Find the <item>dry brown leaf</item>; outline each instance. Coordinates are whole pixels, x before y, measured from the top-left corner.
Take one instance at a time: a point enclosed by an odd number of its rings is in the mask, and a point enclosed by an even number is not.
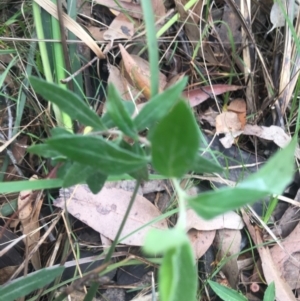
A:
[[[110,8],[114,9],[118,11],[124,11],[130,16],[134,18],[141,19],[143,18],[143,14],[141,6],[132,2],[129,3],[124,1],[119,0],[118,3],[119,1],[120,6],[113,0],[95,0],[94,2]]]
[[[239,17],[232,9],[229,5],[225,4],[224,9],[222,21],[223,21],[220,26],[217,30],[219,34],[220,40],[223,44],[223,46],[227,49],[231,49],[232,47],[232,41],[234,41],[234,45],[242,43],[241,24]],[[239,1],[236,1],[238,6],[240,6]]]
[[[236,254],[237,256],[230,259],[230,260],[226,261],[225,265],[222,266],[222,270],[228,280],[231,287],[235,289],[238,283],[239,275],[239,270],[237,260],[238,255],[240,251],[241,239],[241,231],[237,230],[222,229],[217,231],[215,239],[215,243],[218,249],[218,260],[223,260]]]
[[[141,195],[165,190],[166,185],[164,181],[165,180],[152,180],[146,182],[141,185],[140,186],[137,193]],[[135,187],[136,181],[134,180],[121,180],[123,181],[108,182],[105,184],[106,188],[115,188],[125,190],[131,192],[133,192]]]
[[[285,264],[282,262],[277,262],[273,261],[269,248],[263,246],[263,242],[259,230],[255,228],[256,236],[256,240],[258,247],[258,251],[262,262],[262,266],[265,278],[268,284],[274,281],[275,285],[275,293],[277,301],[297,301],[293,294],[291,289],[287,283],[281,275],[277,267],[277,264]],[[299,265],[296,274],[298,279],[299,271]],[[299,242],[299,235],[297,238]]]
[[[125,14],[121,13],[119,13],[117,17],[113,20],[108,29],[105,31],[103,36],[105,40],[109,40],[113,41],[116,39],[128,39],[132,37],[134,33],[134,24],[127,18]]]
[[[236,213],[232,211],[226,213],[222,215],[220,215],[212,219],[208,220],[203,219],[195,213],[195,211],[191,209],[188,209],[186,213],[187,217],[187,223],[186,228],[187,232],[189,229],[194,228],[198,230],[206,231],[222,229],[226,228],[229,229],[241,229],[245,226],[244,225],[242,218]]]
[[[91,35],[95,40],[96,41],[102,41],[104,40],[104,36],[105,30],[101,30],[99,27],[95,26],[91,26],[87,27],[87,28]]]
[[[277,145],[282,148],[286,146],[291,140],[291,137],[285,133],[283,129],[281,127],[275,126],[273,125],[269,127],[253,125],[247,124],[244,129],[244,135],[253,135],[264,139],[273,141]]]
[[[151,0],[152,2],[152,6],[155,18],[155,20],[159,20],[160,19],[164,16],[165,16],[165,10],[164,1],[160,0]]]
[[[216,117],[216,132],[217,134],[224,133],[231,133],[238,132],[242,130],[242,125],[239,119],[237,114],[233,112],[224,112],[222,113]]]
[[[132,193],[121,189],[103,187],[99,194],[93,195],[86,185],[79,185],[68,189],[61,189],[60,196],[54,203],[54,205],[63,209],[66,207],[68,212],[92,228],[110,239],[114,240],[130,201]],[[137,195],[129,216],[121,235],[121,239],[161,215],[160,211],[144,197]],[[150,228],[163,229],[167,229],[167,223],[165,219],[154,224],[147,226],[121,241],[121,243],[139,246],[143,244],[145,235]]]
[[[121,73],[119,69],[116,67],[112,65],[108,65],[109,75],[108,79],[108,83],[109,83],[113,84],[120,94],[124,100],[134,101],[138,102],[138,99],[140,95],[140,92],[131,85]]]
[[[220,139],[220,141],[225,148],[230,148],[235,141],[235,138],[242,134],[244,132],[242,131],[236,131],[238,132],[233,132],[225,133],[225,136],[224,137]]]
[[[40,231],[36,231],[39,227],[39,215],[42,204],[42,199],[40,199],[34,208],[32,203],[36,201],[37,194],[33,193],[33,191],[21,191],[19,195],[18,201],[18,205],[19,213],[18,217],[22,225],[22,230],[23,234],[27,235],[23,242],[27,245],[28,255],[35,246],[36,246],[39,240],[40,236]],[[39,250],[32,255],[31,261],[36,271],[41,268],[41,263]],[[34,175],[30,180],[30,181],[39,179]]]
[[[140,57],[136,55],[130,55],[123,46],[124,45],[118,44],[121,52],[123,65],[124,65],[124,77],[137,89],[142,92],[146,99],[150,99],[151,95],[151,91],[150,84],[151,80],[150,68],[149,63]],[[167,83],[166,76],[160,72],[159,75],[159,92],[163,91]]]
[[[112,244],[112,240],[108,238],[104,235],[100,233],[100,237],[101,241],[103,247],[110,247]]]
[[[227,109],[229,112],[233,112],[237,114],[240,122],[241,124],[241,130],[243,130],[246,124],[246,102],[242,99],[236,99],[232,101],[231,102],[227,107]]]
[[[264,276],[268,284],[274,281],[275,285],[276,296],[276,300],[281,301],[294,301],[296,300],[289,286],[284,279],[280,275],[280,273],[275,265],[268,247],[264,247],[261,235],[257,227],[254,227],[250,221],[249,216],[242,210],[243,219],[251,236],[253,240],[254,244],[258,246],[258,251],[261,259]]]
[[[197,260],[203,256],[211,245],[214,239],[216,232],[215,230],[209,231],[201,231],[194,229],[190,229],[188,232],[188,236],[191,242],[194,253]]]
[[[231,91],[235,91],[244,88],[241,86],[240,86],[220,84],[218,85],[206,86],[192,90],[186,91],[183,92],[183,96],[188,99],[191,107],[197,106],[198,105],[209,98],[213,98],[213,94],[218,95]]]
[[[169,79],[167,85],[166,83],[165,89],[166,89],[174,85],[179,81],[185,76],[185,73],[179,73],[181,74],[177,74]]]
[[[216,117],[220,114],[216,111],[214,111],[210,106],[207,110],[202,113],[199,113],[199,116],[200,120],[204,120],[208,122],[210,125],[215,127],[215,125]]]
[[[279,271],[281,276],[286,280],[291,289],[296,289],[300,288],[299,272],[300,268],[300,223],[298,223],[296,227],[290,234],[282,243],[283,249],[278,245],[276,245],[270,250],[274,265],[276,266]]]

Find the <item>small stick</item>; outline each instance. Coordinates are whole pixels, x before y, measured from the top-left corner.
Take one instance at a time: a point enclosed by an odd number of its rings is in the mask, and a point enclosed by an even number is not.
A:
[[[60,80],[60,82],[65,84],[67,83],[75,77],[80,73],[90,66],[97,60],[98,60],[98,58],[96,55],[94,58],[85,65],[83,66],[78,70],[65,79]]]

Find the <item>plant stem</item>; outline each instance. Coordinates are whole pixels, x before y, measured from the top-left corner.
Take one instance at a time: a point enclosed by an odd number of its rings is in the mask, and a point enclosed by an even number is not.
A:
[[[178,180],[176,179],[172,179],[172,182],[174,186],[175,190],[177,194],[178,202],[178,210],[179,208],[178,218],[176,226],[179,229],[183,229],[185,232],[186,224],[186,204],[185,206],[186,193],[181,187]]]

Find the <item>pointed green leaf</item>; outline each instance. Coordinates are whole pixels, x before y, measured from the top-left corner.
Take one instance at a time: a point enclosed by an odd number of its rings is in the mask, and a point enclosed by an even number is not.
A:
[[[294,161],[295,139],[284,149],[276,153],[267,163],[264,167],[234,188],[225,188],[215,191],[206,192],[199,195],[188,200],[188,204],[201,216],[208,219],[216,216],[230,210],[236,209],[247,204],[257,201],[257,200],[270,194],[280,194],[291,181],[294,173]]]
[[[160,121],[166,114],[168,114],[171,109],[181,97],[181,94],[187,83],[187,76],[174,85],[163,92],[157,95],[150,100],[142,109],[139,113],[134,120],[134,122],[138,130],[140,131],[152,126],[156,122]]]
[[[156,170],[162,174],[169,177],[181,177],[185,173],[192,168],[197,156],[197,152],[200,142],[197,128],[197,124],[190,109],[185,101],[181,100],[173,107],[170,113],[163,118],[157,125],[150,134],[149,138],[152,144],[152,155],[153,165]]]
[[[94,172],[95,172],[95,168],[91,167],[92,166],[82,164],[77,162],[73,162],[73,164],[68,169],[63,179],[63,187],[68,187],[81,183],[85,183],[87,178]]]
[[[192,171],[199,173],[205,173],[222,172],[223,170],[224,169],[220,166],[204,158],[198,154],[196,158],[196,160],[192,168]]]
[[[212,289],[222,300],[227,301],[227,300],[234,301],[247,301],[248,299],[241,294],[234,290],[224,286],[212,281],[208,280],[208,282]]]
[[[96,171],[87,177],[86,182],[89,187],[90,190],[95,194],[96,194],[101,191],[101,190],[105,183],[107,179],[107,175],[105,175],[98,171]]]
[[[64,267],[54,267],[43,269],[32,273],[27,276],[24,276],[14,280],[8,284],[0,287],[0,301],[13,301],[21,297],[26,296],[33,291],[43,287],[51,282],[58,276],[62,274]]]
[[[110,84],[108,87],[108,98],[106,104],[107,111],[108,113],[111,117],[120,130],[124,132],[124,134],[130,137],[135,138],[137,137],[137,131],[133,122],[133,121],[124,106],[121,97],[118,92],[114,86]]]
[[[195,301],[197,292],[197,284],[198,280],[196,267],[193,252],[189,242],[175,248],[174,248],[166,252],[163,259],[162,264],[159,271],[159,285],[160,301],[180,301],[184,300]]]
[[[100,130],[104,130],[105,128],[98,115],[87,106],[77,95],[70,91],[62,88],[57,85],[35,77],[30,77],[30,82],[34,89],[36,93],[40,94],[44,98],[49,101],[55,104],[64,112],[69,115],[72,119],[77,120],[83,124]]]
[[[120,146],[125,149],[138,155],[142,156],[146,156],[144,149],[141,146],[138,142],[137,142],[132,145],[129,144],[124,141],[122,141]],[[129,175],[136,179],[147,181],[149,178],[149,174],[147,165],[145,165],[140,168],[134,171],[129,173]]]
[[[188,243],[188,239],[186,233],[176,228],[172,228],[174,229],[164,230],[152,229],[147,233],[144,244],[144,251],[150,254],[162,254],[162,253],[174,248],[178,247],[184,243]],[[159,244],[156,242],[160,242]]]
[[[68,136],[48,139],[47,142],[50,146],[69,158],[74,161],[91,166],[100,169],[98,170],[104,174],[116,175],[133,171],[147,164],[148,161],[146,156],[141,156],[123,149],[114,143],[106,140],[100,137],[92,136],[83,136],[78,135],[74,136]]]
[[[263,301],[274,301],[275,299],[275,285],[274,281],[270,283],[267,288],[264,294],[264,296]]]
[[[47,144],[35,144],[37,145],[33,145],[28,148],[28,152],[38,155],[45,158],[51,158],[55,157],[60,156],[60,153],[56,150],[52,148]]]

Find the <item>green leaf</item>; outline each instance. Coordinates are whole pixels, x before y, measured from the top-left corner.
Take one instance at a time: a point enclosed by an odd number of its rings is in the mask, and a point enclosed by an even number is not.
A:
[[[112,128],[116,126],[115,122],[112,119],[110,115],[111,114],[105,113],[101,118],[101,120],[105,127],[110,128]],[[135,109],[135,105],[131,102],[127,101],[122,103],[125,109],[131,117]]]
[[[275,285],[274,281],[270,283],[267,288],[264,294],[264,296],[263,301],[274,301],[275,299]]]
[[[210,280],[208,280],[208,282],[212,289],[222,300],[227,301],[227,300],[234,301],[247,301],[247,298],[242,295],[236,291],[232,289],[226,287]]]
[[[183,244],[188,242],[187,236],[185,232],[180,230],[181,229],[174,228],[173,229],[165,230],[151,229],[147,234],[145,238],[144,247],[145,252],[149,253],[150,254],[160,254],[174,248],[178,247]],[[160,242],[159,244],[156,242]]]
[[[58,137],[64,135],[62,136],[68,135],[72,136],[75,135],[64,128],[59,127],[55,127],[50,130],[51,136],[52,137]]]
[[[136,138],[138,134],[132,119],[131,118],[124,106],[121,97],[114,86],[110,84],[108,87],[108,98],[106,104],[107,111],[109,115],[110,115],[112,119],[121,131],[123,131],[125,135],[130,136],[128,137]]]
[[[69,115],[72,119],[77,120],[83,124],[100,130],[104,130],[105,128],[98,115],[93,111],[75,94],[68,90],[62,88],[57,85],[35,77],[29,77],[31,85],[32,85],[36,93],[40,94],[44,98],[49,101],[55,104],[64,112]]]
[[[95,194],[97,194],[103,187],[107,179],[107,175],[105,175],[98,171],[95,172],[87,177],[86,182],[89,187],[90,190]]]
[[[221,214],[227,211],[232,210],[256,201],[260,198],[264,197],[270,194],[280,194],[291,181],[294,173],[294,162],[295,138],[285,149],[284,149],[276,153],[267,163],[264,167],[234,188],[225,188],[215,191],[206,192],[192,198],[189,198],[188,203],[198,214],[204,218],[209,219]]]
[[[196,158],[196,160],[193,166],[192,171],[199,173],[205,173],[222,172],[223,170],[224,169],[220,166],[204,158],[198,154]]]
[[[138,142],[137,142],[132,145],[129,144],[124,141],[122,141],[120,145],[121,147],[134,153],[141,156],[146,156],[144,149],[141,146]],[[148,181],[149,177],[149,173],[148,170],[147,165],[144,165],[144,166],[134,171],[129,173],[129,175],[136,179],[142,180],[144,181]]]
[[[69,167],[66,173],[66,174],[63,179],[63,187],[69,187],[73,185],[81,183],[85,183],[87,178],[96,170],[93,167],[76,162],[73,162],[73,163],[70,168]]]
[[[197,156],[197,152],[200,142],[196,122],[192,113],[185,101],[182,100],[175,105],[170,113],[163,118],[153,130],[149,138],[152,144],[152,159],[154,168],[160,173],[169,177],[181,177],[185,173],[192,168]]]
[[[138,130],[140,131],[152,126],[157,122],[161,120],[166,114],[168,114],[171,109],[181,96],[181,94],[187,83],[187,77],[184,78],[163,92],[159,94],[154,97],[148,102],[146,104],[139,113],[134,120],[134,122]]]
[[[25,277],[25,276],[14,280],[7,285],[0,287],[0,301],[5,301],[16,300],[16,299],[27,295],[35,290],[43,287],[51,282],[58,276],[62,274],[64,267],[54,267],[56,268],[51,267],[51,268],[42,269],[38,271],[32,273]]]
[[[83,136],[77,135],[72,137],[68,136],[48,139],[47,142],[50,146],[71,159],[71,160],[97,168],[104,174],[119,175],[117,174],[128,173],[142,167],[142,166],[147,164],[148,161],[146,156],[140,156],[121,148],[117,145],[100,137],[92,136]]]
[[[178,247],[171,249],[165,253],[159,272],[159,292],[161,301],[184,301],[182,300],[194,301],[196,300],[197,288],[197,272],[195,264],[194,256],[189,242],[188,242]]]
[[[37,145],[33,145],[28,148],[28,152],[33,153],[42,157],[47,158],[51,158],[55,157],[60,156],[60,153],[51,147],[47,144],[35,144]]]

